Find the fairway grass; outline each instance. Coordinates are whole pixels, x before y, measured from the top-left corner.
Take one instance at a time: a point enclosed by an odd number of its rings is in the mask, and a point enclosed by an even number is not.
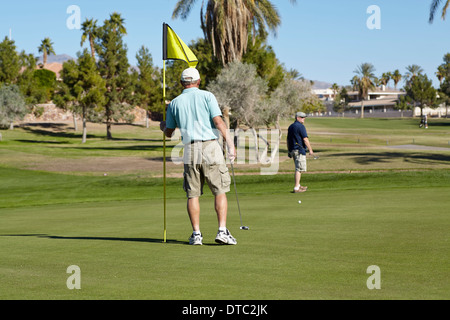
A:
[[[392,300],[450,299],[449,265],[450,147],[450,119],[429,119],[429,130],[418,129],[418,119],[369,119],[307,118],[306,125],[313,148],[319,159],[308,158],[308,172],[302,175],[302,183],[310,188],[305,193],[293,194],[293,164],[286,154],[286,130],[291,121],[284,120],[277,175],[260,175],[262,164],[235,163],[236,181],[243,221],[251,230],[240,230],[239,214],[233,186],[228,196],[228,227],[239,243],[235,246],[222,246],[215,243],[217,224],[212,195],[207,187],[201,199],[201,228],[204,246],[188,246],[191,227],[186,211],[186,198],[181,186],[183,166],[167,161],[167,243],[162,242],[164,228],[162,135],[157,122],[148,127],[118,124],[113,126],[113,140],[105,140],[105,125],[88,123],[88,142],[81,144],[81,132],[75,132],[69,123],[47,123],[25,124],[13,130],[1,130],[0,159],[0,299],[53,300],[110,300],[125,299],[148,300]],[[67,288],[68,266],[79,266],[81,274],[81,290]],[[369,266],[379,266],[381,288],[370,290],[367,286]],[[167,157],[179,141],[167,140]],[[249,148],[253,141],[248,140],[245,145]]]
[[[240,204],[245,224],[251,226],[249,231],[239,230],[239,218],[234,193],[229,193],[229,213],[228,226],[238,241],[238,246],[221,246],[214,243],[217,224],[210,193],[205,193],[201,200],[202,210],[201,221],[204,243],[201,247],[188,246],[190,229],[179,179],[168,179],[168,242],[162,243],[163,223],[162,182],[131,177],[84,177],[2,168],[2,177],[14,174],[16,187],[21,184],[26,190],[2,187],[1,191],[5,198],[20,199],[20,205],[3,199],[0,205],[0,299],[287,299],[446,299],[450,296],[448,243],[450,171],[341,174],[320,174],[307,176],[309,191],[302,194],[291,194],[291,175],[237,177]],[[72,265],[80,266],[81,273],[81,290],[68,290],[66,268]],[[366,283],[369,276],[366,271],[370,265],[378,265],[381,271],[381,290],[368,290]],[[60,180],[72,186],[72,196],[66,196],[68,191],[54,182]],[[43,200],[32,194],[40,190],[42,195],[49,193],[53,196]]]

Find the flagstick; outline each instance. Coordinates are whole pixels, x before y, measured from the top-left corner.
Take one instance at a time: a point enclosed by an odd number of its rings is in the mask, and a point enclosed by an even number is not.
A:
[[[164,228],[163,241],[165,244],[166,240],[166,188],[166,136],[164,131],[163,133],[163,178],[164,200]],[[165,60],[163,60],[163,113],[163,121],[166,121],[166,108],[165,99],[166,95],[165,90],[165,69],[166,67]]]

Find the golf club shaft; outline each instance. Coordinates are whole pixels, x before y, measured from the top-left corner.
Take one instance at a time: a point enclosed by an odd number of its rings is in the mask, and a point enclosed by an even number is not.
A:
[[[237,190],[236,185],[235,176],[234,172],[233,161],[230,161],[232,172],[233,179],[235,192],[238,208],[240,218],[241,226],[243,226],[242,218],[241,213],[239,202]]]

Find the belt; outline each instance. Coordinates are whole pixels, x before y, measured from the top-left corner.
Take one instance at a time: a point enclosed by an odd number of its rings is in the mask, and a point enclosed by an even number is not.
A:
[[[192,144],[199,142],[206,142],[211,141],[215,141],[218,139],[211,139],[207,140],[193,140],[189,143]]]

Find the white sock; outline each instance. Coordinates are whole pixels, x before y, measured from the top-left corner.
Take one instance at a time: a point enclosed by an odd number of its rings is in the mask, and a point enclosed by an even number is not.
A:
[[[200,229],[199,231],[193,231],[193,235],[195,236],[196,235],[201,235]]]
[[[296,186],[295,185],[294,190],[299,190],[300,189],[300,185]]]
[[[226,227],[219,227],[219,232],[226,232]]]

